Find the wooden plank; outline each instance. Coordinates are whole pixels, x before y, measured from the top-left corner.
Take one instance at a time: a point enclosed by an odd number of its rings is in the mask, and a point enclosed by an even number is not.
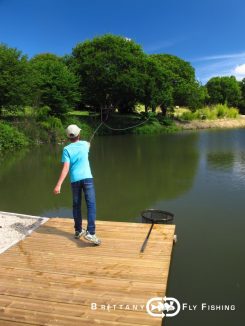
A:
[[[125,306],[129,305],[128,310],[132,310],[134,305],[145,305],[148,300],[152,297],[160,296],[159,295],[160,292],[150,292],[150,296],[146,294],[131,295],[130,293],[125,293],[113,291],[96,291],[96,289],[91,290],[87,291],[82,289],[78,290],[56,289],[52,288],[48,289],[41,286],[37,287],[34,290],[31,286],[24,284],[24,288],[20,288],[21,284],[16,283],[8,286],[4,286],[0,285],[0,294],[3,295],[21,297],[26,297],[30,299],[43,300],[51,302],[64,303],[75,304],[83,306],[91,306],[91,303],[95,302],[99,305],[121,305]]]
[[[121,250],[112,248],[103,250],[99,250],[95,249],[90,250],[78,245],[76,248],[67,248],[59,246],[52,251],[55,255],[66,252],[68,256],[73,255],[75,250],[80,250],[77,253],[82,259],[84,255],[88,257],[94,256],[96,258],[97,256],[102,257],[111,257],[115,259],[123,258],[127,257],[131,259],[145,260],[151,260],[156,261],[164,259],[164,257],[170,257],[169,252],[172,248],[172,242],[170,243],[166,243],[164,247],[160,251],[153,254],[150,250],[154,250],[150,245],[146,247],[145,252],[141,255],[140,250],[141,246],[139,246],[130,250],[130,248],[121,248]],[[25,255],[28,259],[28,253],[34,253],[39,254],[39,252],[44,252],[44,249],[36,245],[30,246],[25,248],[29,251]],[[29,258],[32,257],[33,254],[29,254]],[[46,252],[50,252],[49,248]]]
[[[50,220],[31,235],[4,253],[0,255],[0,325],[66,325],[108,325],[122,326],[137,325],[148,326],[152,325],[161,326],[161,319],[149,316],[145,311],[145,303],[152,297],[165,295],[175,229],[174,225],[155,225],[144,253],[139,252],[150,225],[135,223],[104,221],[97,221],[97,231],[103,242],[101,246],[97,247],[87,243],[83,239],[77,240],[73,238],[73,220],[55,218]],[[96,302],[98,306],[115,305],[122,305],[129,306],[127,310],[116,310],[108,312],[101,310],[91,310],[91,302]],[[134,305],[143,306],[142,311],[134,310]]]
[[[96,220],[96,225],[120,227],[134,228],[133,227],[145,229],[145,225],[149,225],[151,224],[132,222],[118,221],[102,220]],[[69,225],[72,224],[72,226],[74,222],[72,218],[63,218],[55,217],[51,219],[44,225],[52,225],[52,226],[56,224],[65,224]],[[174,225],[170,224],[164,224],[166,225],[159,224],[155,224],[154,228],[155,227],[160,227],[166,229],[172,229]],[[87,220],[83,221],[84,225],[86,225],[86,221]]]
[[[169,255],[165,255],[161,257],[161,260],[156,260],[149,259],[152,257],[141,259],[137,259],[136,261],[134,257],[125,257],[125,255],[118,256],[115,254],[117,256],[118,260],[121,264],[129,264],[132,266],[143,266],[147,267],[151,266],[152,268],[162,266],[162,262],[169,262]],[[71,252],[66,252],[66,253],[58,251],[54,252],[52,251],[48,251],[44,252],[40,250],[34,250],[30,248],[29,256],[35,254],[39,256],[43,260],[47,259],[56,258],[62,261],[69,260],[73,259],[75,255]],[[90,260],[92,259],[97,261],[95,262],[99,264],[111,262],[114,255],[102,255],[99,253],[92,253],[94,254],[89,256],[82,251],[77,259],[85,264],[92,261]],[[12,252],[11,258],[10,256],[6,256],[1,260],[7,262],[20,257],[24,260],[27,260],[27,251],[25,255],[17,250]],[[69,258],[66,257],[69,255]]]
[[[15,322],[14,322],[10,320],[5,320],[1,319],[1,326],[29,326],[34,324],[31,323]]]
[[[145,269],[146,272],[149,268],[153,272],[160,268],[162,269],[169,262],[166,260],[162,260],[164,261],[158,263],[156,262],[153,270],[152,266],[148,265],[142,263],[142,265],[138,265],[134,259],[123,259],[117,258],[119,259],[113,261],[111,257],[106,256],[101,258],[101,260],[93,259],[87,256],[85,259],[81,259],[81,256],[70,255],[69,257],[59,256],[58,254],[54,256],[50,255],[43,255],[32,257],[31,262],[29,258],[24,255],[17,255],[13,256],[15,264],[19,264],[23,262],[29,264],[49,265],[53,266],[54,265],[62,267],[63,266],[67,266],[72,263],[74,265],[79,268],[83,265],[83,269],[93,268],[96,263],[97,268],[102,267],[104,270],[109,269],[114,269],[116,268],[121,269],[125,268],[129,271],[133,271],[136,267],[141,268],[141,267]],[[9,256],[3,256],[1,260],[2,263],[6,262],[10,262],[11,260]]]
[[[89,320],[87,317],[82,315],[78,317],[66,315],[62,315],[53,313],[42,313],[44,312],[26,310],[13,308],[6,308],[4,314],[1,319],[6,320],[10,320],[13,322],[22,322],[29,323],[33,325],[54,325],[61,326],[76,325],[87,326],[89,322],[93,325],[97,325],[108,326],[112,325],[119,326],[130,326],[135,325],[135,323],[123,321],[111,321],[94,318]],[[148,321],[144,322],[144,319],[140,326],[149,326]]]
[[[127,265],[117,264],[97,264],[97,268],[93,270],[94,266],[93,262],[90,264],[86,264],[86,266],[82,266],[82,262],[80,268],[73,268],[74,272],[77,270],[79,273],[79,275],[96,275],[100,277],[109,277],[113,278],[120,275],[120,278],[128,279],[127,274],[129,274],[134,279],[140,280],[144,279],[144,277],[148,275],[153,277],[157,277],[159,275],[164,275],[166,269],[168,265],[168,261],[161,267],[152,269],[151,267],[139,267]],[[36,262],[36,266],[42,264],[42,260]],[[50,269],[55,268],[55,260],[54,263]],[[21,264],[17,259],[16,264],[20,265]],[[61,268],[63,269],[66,267],[62,266]],[[137,275],[140,273],[139,278]]]
[[[82,239],[76,241],[76,242],[68,238],[67,240],[73,242],[72,244],[60,243],[55,246],[55,242],[49,240],[49,245],[56,247],[52,250],[48,250],[52,247],[45,249],[45,252],[50,251],[55,252],[61,249],[73,250],[77,250],[77,248],[86,250],[85,253],[89,252],[90,253],[103,253],[108,255],[115,250],[119,250],[123,252],[128,251],[135,255],[140,255],[140,249],[143,241],[128,243],[126,242],[118,244],[113,243],[110,241],[106,241],[102,238],[103,242],[101,246],[95,246],[87,242]],[[154,242],[149,239],[146,249],[149,248],[148,252],[153,256],[160,255],[158,254],[164,253],[169,255],[169,246],[172,246],[172,241],[165,240],[165,242],[162,246],[160,241]],[[47,243],[48,242],[43,240],[38,242],[40,244],[34,244],[27,242],[21,241],[17,246],[23,245],[19,250],[26,254],[26,250],[33,248],[38,250],[44,249]]]
[[[92,277],[85,275],[72,274],[52,272],[44,272],[33,270],[28,269],[10,268],[0,267],[0,279],[9,278],[10,279],[25,280],[43,282],[47,283],[49,282],[53,283],[70,284],[81,284],[82,287],[91,287],[96,288],[103,287],[107,288],[110,286],[114,288],[122,289],[122,291],[128,291],[129,288],[138,291],[157,290],[162,287],[162,282],[158,283],[147,279],[138,281],[119,279],[113,279],[111,278],[98,276]]]
[[[127,316],[116,310],[110,309],[110,311],[98,310],[92,310],[88,307],[77,305],[45,301],[14,297],[15,296],[5,296],[4,304],[10,308],[21,309],[32,311],[36,311],[44,313],[51,314],[65,315],[75,317],[85,317],[89,321],[96,319],[110,321],[118,321],[136,324],[136,325],[140,325],[146,321],[150,321],[151,317],[145,313],[141,310],[137,311],[127,311]],[[0,295],[0,306],[3,300]]]
[[[92,310],[88,307],[77,305],[65,303],[60,303],[41,300],[37,300],[26,298],[11,296],[5,296],[3,299],[0,295],[0,305],[4,305],[4,307],[27,310],[32,311],[36,311],[45,313],[50,314],[50,313],[54,314],[71,316],[76,317],[85,317],[86,315],[87,320],[91,320],[95,319],[111,321],[118,321],[132,323],[132,322],[137,325],[141,325],[143,323],[148,320],[148,323],[151,319],[150,316],[142,311],[140,307],[136,307],[140,310],[127,311],[127,316],[123,315],[120,310],[112,310],[114,309],[106,310]]]

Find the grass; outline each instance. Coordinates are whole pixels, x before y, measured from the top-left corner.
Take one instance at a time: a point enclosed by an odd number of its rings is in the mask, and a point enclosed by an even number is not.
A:
[[[68,112],[67,115],[74,116],[89,116],[89,111],[70,111],[72,112]]]
[[[225,118],[229,118],[234,119],[239,117],[239,113],[238,109],[221,104],[219,104],[212,106],[208,107],[208,106],[201,109],[199,109],[194,112],[191,111],[186,109],[181,112],[176,116],[182,120],[192,121],[190,120],[212,120]]]
[[[175,124],[167,125],[163,125],[158,122],[154,122],[150,124],[146,124],[133,129],[132,133],[135,134],[159,134],[175,132],[181,130]]]
[[[185,107],[180,107],[182,108],[178,107],[175,107],[174,111],[173,115],[174,113],[174,117],[179,118],[177,117],[181,117],[184,113],[189,112],[191,112],[190,109],[189,109]]]

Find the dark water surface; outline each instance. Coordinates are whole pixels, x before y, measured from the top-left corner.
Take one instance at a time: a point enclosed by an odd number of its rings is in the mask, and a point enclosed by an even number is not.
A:
[[[95,139],[91,149],[91,163],[96,186],[98,219],[139,222],[140,211],[149,208],[155,208],[168,210],[174,213],[178,241],[174,249],[167,295],[178,299],[182,303],[198,306],[196,311],[185,310],[175,317],[166,319],[165,325],[169,326],[206,325],[216,326],[245,325],[244,311],[245,303],[245,221],[244,217],[245,205],[245,129],[232,130],[189,132],[171,135],[151,136],[132,136],[100,137]],[[52,192],[60,172],[61,147],[42,146],[43,147],[8,155],[0,161],[0,210],[46,216],[71,217],[71,199],[69,181],[64,182],[61,196],[53,196]],[[202,311],[200,306],[203,302],[209,305],[236,305],[236,311]]]

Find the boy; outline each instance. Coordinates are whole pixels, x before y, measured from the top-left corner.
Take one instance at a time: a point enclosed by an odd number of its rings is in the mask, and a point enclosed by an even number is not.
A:
[[[95,232],[96,205],[95,200],[95,193],[93,179],[91,172],[88,156],[90,145],[91,144],[85,141],[80,141],[80,133],[81,129],[76,125],[69,125],[66,130],[66,133],[71,143],[65,147],[64,146],[62,157],[63,168],[58,181],[54,189],[54,194],[59,194],[61,189],[62,184],[69,171],[70,175],[73,201],[73,213],[75,233],[75,238],[78,239],[82,236],[90,242],[96,245],[100,245],[101,241],[96,237]],[[88,219],[87,231],[82,228],[82,217],[81,212],[82,190],[84,194],[87,206],[87,221]]]

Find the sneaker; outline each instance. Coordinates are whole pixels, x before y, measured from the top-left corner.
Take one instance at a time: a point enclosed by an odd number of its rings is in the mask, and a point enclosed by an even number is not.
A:
[[[95,234],[93,235],[92,235],[87,231],[86,235],[84,237],[85,239],[92,243],[96,245],[100,245],[101,244],[101,240],[97,238]]]
[[[79,239],[80,237],[85,235],[86,234],[86,230],[84,229],[82,229],[81,232],[77,231],[75,231],[75,233],[74,238]]]

